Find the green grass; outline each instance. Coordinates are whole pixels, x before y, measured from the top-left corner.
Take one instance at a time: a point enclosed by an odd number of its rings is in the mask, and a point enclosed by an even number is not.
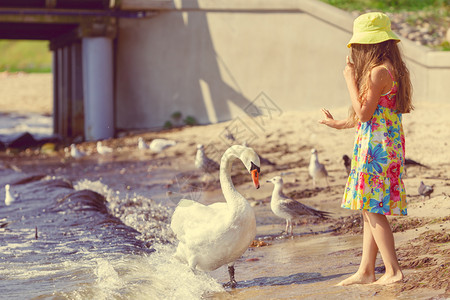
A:
[[[5,71],[12,72],[43,73],[48,73],[52,72],[52,54],[49,48],[49,41],[10,40],[0,40],[0,73]]]
[[[449,13],[450,0],[388,0],[384,1],[368,0],[320,0],[329,4],[348,11],[364,11],[368,9],[375,9],[386,12],[414,11],[427,10],[441,10],[443,9]]]
[[[362,13],[370,11],[380,11],[390,13],[400,13],[407,12],[408,16],[406,20],[410,25],[414,27],[426,22],[435,28],[450,28],[450,0],[388,0],[384,1],[368,0],[321,0],[321,1],[341,9],[348,11],[357,11]],[[446,51],[450,51],[450,46],[449,42],[444,40],[440,45],[429,46],[435,50]]]

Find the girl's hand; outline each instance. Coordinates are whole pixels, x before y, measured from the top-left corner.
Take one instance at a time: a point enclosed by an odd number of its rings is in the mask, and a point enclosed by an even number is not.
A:
[[[333,117],[329,111],[327,109],[323,108],[321,110],[325,117],[324,119],[320,120],[319,121],[320,124],[323,124],[333,128],[336,128],[335,123],[335,121]]]
[[[325,117],[324,119],[317,121],[321,124],[323,124],[336,129],[342,129],[351,128],[355,126],[356,125],[354,121],[350,119],[350,116],[348,119],[340,120],[335,120],[331,114],[327,109],[322,108],[321,110]]]
[[[346,56],[346,65],[343,72],[344,77],[347,82],[347,83],[352,80],[355,80],[355,72],[354,65],[350,60],[349,56]]]

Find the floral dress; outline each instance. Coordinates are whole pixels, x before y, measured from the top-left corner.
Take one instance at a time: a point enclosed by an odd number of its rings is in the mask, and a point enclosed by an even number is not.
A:
[[[358,122],[352,159],[350,176],[347,181],[341,207],[349,209],[358,210],[364,210],[385,215],[407,215],[407,207],[405,187],[402,178],[404,166],[405,148],[405,139],[402,124],[402,115],[395,110],[396,95],[398,88],[398,84],[394,79],[390,71],[386,67],[393,81],[393,87],[388,93],[381,96],[377,107],[371,119],[364,123]]]

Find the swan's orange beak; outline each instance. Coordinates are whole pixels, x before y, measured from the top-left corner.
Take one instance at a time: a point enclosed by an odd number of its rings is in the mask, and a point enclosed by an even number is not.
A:
[[[259,174],[257,170],[255,169],[251,171],[251,173],[253,181],[254,184],[256,189],[259,189],[260,186],[259,181]]]

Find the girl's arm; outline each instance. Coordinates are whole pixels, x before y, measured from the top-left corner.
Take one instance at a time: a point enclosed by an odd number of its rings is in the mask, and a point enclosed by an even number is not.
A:
[[[390,88],[388,87],[389,83],[392,87],[392,80],[384,67],[378,66],[372,69],[369,79],[368,85],[369,87],[366,95],[364,101],[360,101],[359,96],[359,91],[356,82],[355,77],[354,64],[350,62],[348,55],[346,58],[346,66],[343,73],[345,78],[353,107],[358,118],[362,122],[366,122],[371,119],[375,111],[383,91]]]
[[[336,129],[342,129],[353,128],[356,124],[355,120],[349,116],[347,119],[341,120],[335,120],[331,114],[327,109],[322,108],[322,110],[321,110],[325,117],[324,119],[320,120],[319,121],[320,124],[323,124]]]

